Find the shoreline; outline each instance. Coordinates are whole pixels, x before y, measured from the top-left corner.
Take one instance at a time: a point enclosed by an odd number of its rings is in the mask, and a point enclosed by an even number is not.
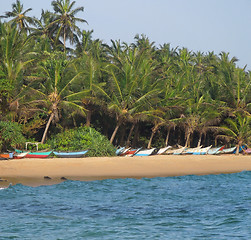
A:
[[[14,185],[19,183],[24,185],[33,186],[48,185],[57,184],[63,181],[68,180],[90,181],[97,180],[123,178],[132,178],[141,179],[139,178],[168,177],[190,175],[225,174],[226,173],[235,173],[243,171],[251,171],[251,155],[229,155],[156,155],[145,157],[99,157],[77,158],[20,159],[0,161],[0,187],[7,187],[10,183]]]

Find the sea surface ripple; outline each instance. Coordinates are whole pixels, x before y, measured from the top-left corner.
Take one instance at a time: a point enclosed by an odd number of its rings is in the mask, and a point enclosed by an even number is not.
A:
[[[34,187],[19,185],[0,190],[0,239],[40,239],[44,240],[65,239],[198,239],[251,239],[251,172],[241,172],[243,173],[200,176],[190,176],[144,179],[120,179],[84,182],[74,181],[66,181],[58,185]]]

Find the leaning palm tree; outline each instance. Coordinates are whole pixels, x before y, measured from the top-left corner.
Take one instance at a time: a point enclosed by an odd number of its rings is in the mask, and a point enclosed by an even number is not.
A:
[[[13,24],[11,25],[16,25],[18,26],[20,30],[28,30],[30,24],[34,24],[34,18],[25,15],[33,9],[31,8],[27,8],[29,9],[24,10],[23,4],[21,4],[20,0],[16,0],[16,3],[13,3],[12,6],[12,11],[7,11],[4,16],[1,16],[1,18],[11,18],[9,22]]]
[[[220,138],[226,140],[227,142],[231,142],[236,144],[237,149],[235,154],[239,154],[240,145],[241,146],[250,144],[251,140],[251,117],[248,115],[243,115],[243,113],[237,113],[235,118],[227,118],[225,121],[226,124],[220,127],[216,127],[215,129],[216,129],[221,132],[221,133],[217,135],[217,138]]]
[[[71,43],[75,42],[78,35],[82,34],[81,33],[80,28],[75,24],[79,22],[82,23],[87,23],[87,21],[81,18],[75,17],[77,13],[82,12],[84,11],[84,7],[79,7],[75,9],[73,9],[74,5],[75,5],[76,1],[70,2],[70,0],[55,0],[51,2],[54,10],[53,16],[55,20],[50,24],[58,26],[57,36],[56,39],[59,39],[60,36],[63,37],[64,50],[65,52],[66,46],[66,39],[69,39]]]

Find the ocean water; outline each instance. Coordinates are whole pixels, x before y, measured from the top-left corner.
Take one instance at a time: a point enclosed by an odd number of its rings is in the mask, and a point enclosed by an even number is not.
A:
[[[34,187],[19,185],[0,190],[0,239],[42,239],[46,240],[65,239],[167,239],[251,239],[251,172],[241,172],[243,173],[200,176],[190,176],[146,179],[120,179],[84,182],[74,181],[66,181],[58,185]]]

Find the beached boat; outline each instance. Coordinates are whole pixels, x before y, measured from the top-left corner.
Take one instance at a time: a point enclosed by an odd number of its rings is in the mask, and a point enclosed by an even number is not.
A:
[[[240,146],[239,148],[239,152],[240,154],[243,150],[244,149],[247,147],[244,145],[242,146]],[[233,154],[236,154],[237,148],[236,146],[236,148],[233,152]]]
[[[230,148],[225,148],[221,151],[219,151],[219,154],[229,154],[233,153],[236,149],[236,147],[232,147]]]
[[[224,149],[225,145],[224,146],[218,147],[210,148],[207,153],[209,155],[213,155],[217,154]]]
[[[46,152],[30,152],[24,157],[29,158],[45,158],[49,157],[49,155],[54,151],[50,151]]]
[[[246,154],[251,154],[251,148],[245,148],[247,149],[243,149],[243,153]]]
[[[151,156],[149,155],[153,154],[153,152],[154,152],[156,148],[151,148],[153,149],[147,149],[138,151],[134,156]]]
[[[124,154],[123,156],[128,157],[132,157],[133,156],[143,148],[138,148],[136,149],[131,149]]]
[[[180,155],[186,148],[185,147],[181,147],[177,149],[169,149],[164,153],[167,154]]]
[[[199,150],[192,153],[194,155],[203,155],[207,154],[209,150],[212,146],[208,146],[208,147],[197,149]]]
[[[61,152],[53,151],[53,153],[57,156],[55,157],[64,158],[79,158],[84,157],[84,156],[88,151],[89,150],[84,150],[84,151],[68,152]]]
[[[26,153],[28,154],[24,157],[27,158],[45,158],[49,156],[53,151],[46,151],[30,152],[17,149],[15,149],[15,152],[18,153]]]
[[[121,151],[119,155],[119,156],[123,156],[132,148],[130,147],[126,148],[123,148],[125,149]]]
[[[192,154],[199,151],[200,148],[201,150],[201,146],[199,147],[191,148],[187,148],[181,153],[184,154]]]
[[[164,154],[167,150],[172,148],[172,146],[166,146],[168,147],[160,148],[156,154],[159,155]]]
[[[0,153],[0,158],[7,159],[12,159],[14,154],[15,153]]]
[[[118,157],[125,149],[125,147],[121,147],[117,149],[115,153]]]
[[[22,153],[14,153],[13,159],[14,158],[15,159],[19,159],[23,158],[27,156],[29,152],[24,152]]]

